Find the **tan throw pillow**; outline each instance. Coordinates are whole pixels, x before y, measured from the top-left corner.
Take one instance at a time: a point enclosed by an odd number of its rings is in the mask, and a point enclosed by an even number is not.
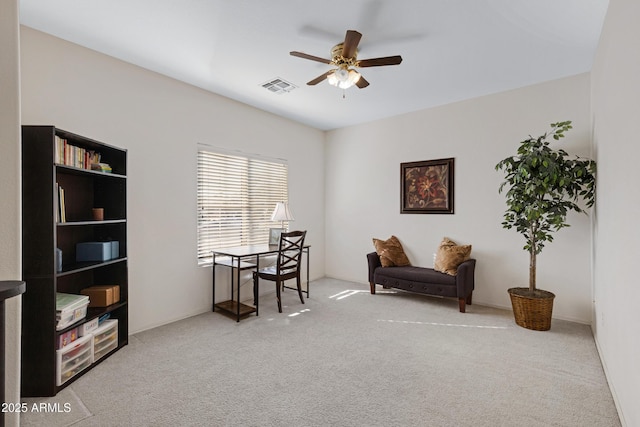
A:
[[[458,245],[451,240],[445,237],[442,241],[439,247],[434,264],[434,270],[439,271],[454,276],[457,274],[457,267],[463,262],[469,259],[472,247],[471,245]]]
[[[410,262],[406,255],[400,242],[396,236],[391,236],[388,240],[384,241],[374,238],[373,241],[376,251],[380,258],[382,267],[403,266],[410,265]]]

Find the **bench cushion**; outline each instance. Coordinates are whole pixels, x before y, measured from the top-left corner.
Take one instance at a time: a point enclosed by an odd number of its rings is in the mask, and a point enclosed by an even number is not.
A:
[[[456,286],[456,278],[452,276],[436,271],[430,268],[426,268],[413,266],[406,266],[404,267],[379,267],[375,272],[375,277],[380,279],[384,278],[388,278],[419,282]],[[377,283],[384,284],[382,282]]]
[[[457,290],[456,277],[445,274],[434,270],[430,268],[408,266],[406,267],[380,267],[375,270],[374,277],[375,282],[384,286],[425,294],[446,297],[456,297],[458,293]]]

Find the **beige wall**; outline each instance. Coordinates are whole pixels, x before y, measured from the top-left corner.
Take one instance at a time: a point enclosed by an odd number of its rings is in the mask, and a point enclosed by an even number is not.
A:
[[[367,275],[365,254],[373,250],[372,237],[385,239],[394,234],[400,239],[413,264],[431,267],[435,250],[444,235],[460,243],[473,245],[472,256],[477,259],[475,303],[510,308],[507,288],[528,285],[528,253],[523,250],[524,238],[512,230],[505,230],[500,226],[505,206],[504,196],[497,191],[503,175],[493,170],[497,162],[515,153],[519,142],[531,134],[536,136],[548,130],[551,122],[573,120],[574,128],[559,146],[572,153],[589,156],[591,136],[589,109],[589,74],[576,76],[391,118],[328,133],[326,153],[326,185],[327,272],[329,276],[366,283]],[[584,215],[571,215],[569,219],[572,226],[559,232],[538,259],[538,286],[556,293],[554,316],[586,323],[591,322],[590,219]],[[400,214],[400,162],[455,157],[455,215],[420,215]]]
[[[322,132],[185,84],[39,32],[23,27],[21,33],[22,82],[22,124],[49,124],[120,147],[128,149],[128,229],[130,332],[135,332],[203,312],[211,309],[211,269],[196,267],[196,148],[198,143],[289,160],[289,202],[297,218],[292,227],[308,230],[307,238],[311,246],[311,278],[324,277],[324,160]],[[218,289],[216,299],[229,297]],[[247,298],[251,295],[250,286],[245,286]],[[220,280],[229,280],[224,271]]]
[[[638,52],[640,44],[640,3],[636,0],[611,0],[592,73],[594,141],[598,165],[598,183],[595,231],[595,312],[593,329],[606,373],[624,425],[640,426],[640,407],[638,403],[640,387],[640,312],[636,306],[640,298],[637,270],[632,266],[638,263],[640,234],[638,223],[640,216],[640,191],[636,188],[640,178],[638,166],[640,125],[640,56]]]
[[[15,280],[21,278],[21,198],[20,175],[20,92],[18,0],[0,0],[0,201],[0,275],[0,280]],[[3,321],[6,333],[5,341],[6,351],[5,369],[6,375],[5,397],[8,402],[19,402],[20,378],[20,337],[21,297],[15,297],[6,301],[6,321]],[[6,426],[19,425],[19,414],[9,412],[5,417]]]

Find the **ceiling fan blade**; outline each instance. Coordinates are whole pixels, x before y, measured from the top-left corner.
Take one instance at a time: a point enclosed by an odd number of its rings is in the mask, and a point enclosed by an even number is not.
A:
[[[359,79],[356,83],[356,86],[361,89],[366,87],[369,86],[369,82],[361,75]]]
[[[321,82],[326,79],[328,75],[332,74],[334,71],[335,70],[331,70],[327,72],[308,82],[307,85],[315,85]]]
[[[383,57],[379,58],[367,59],[359,61],[357,67],[372,67],[376,66],[397,65],[402,62],[402,57],[398,55],[397,56]]]
[[[358,45],[362,36],[362,34],[356,31],[352,30],[348,30],[346,33],[345,40],[344,40],[342,56],[345,58],[353,58],[356,54]]]
[[[311,55],[301,52],[295,51],[291,51],[289,54],[293,56],[311,60],[324,63],[327,64],[331,64],[331,60]]]

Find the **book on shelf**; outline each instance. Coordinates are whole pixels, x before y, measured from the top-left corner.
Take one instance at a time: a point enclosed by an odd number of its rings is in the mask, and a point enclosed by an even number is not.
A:
[[[66,213],[65,202],[64,189],[56,182],[57,196],[58,202],[56,212],[56,221],[60,223],[66,222]]]
[[[60,195],[59,185],[57,181],[55,184],[56,194],[55,192],[56,202],[57,202],[55,206],[55,222],[58,223],[60,222],[60,200],[59,193]]]
[[[76,146],[69,144],[67,140],[55,135],[55,163],[67,166],[71,166],[77,168],[91,170],[93,164],[100,164],[101,158],[101,154],[95,151]]]

